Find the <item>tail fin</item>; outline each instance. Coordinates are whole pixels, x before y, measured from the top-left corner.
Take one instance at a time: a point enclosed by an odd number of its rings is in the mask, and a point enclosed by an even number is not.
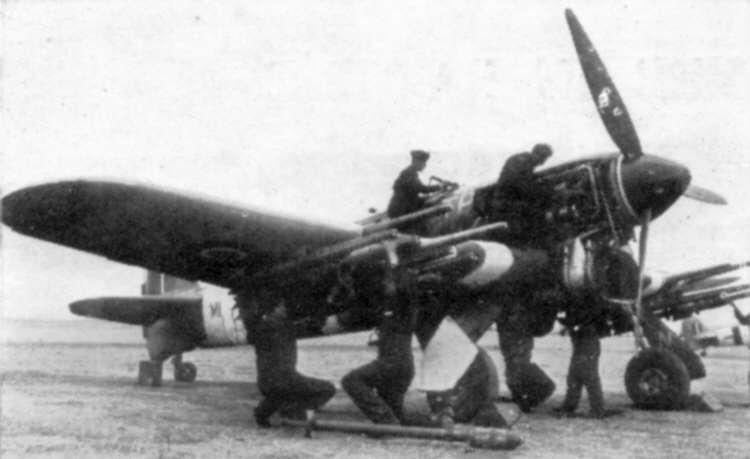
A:
[[[141,291],[142,295],[182,296],[186,294],[194,294],[198,292],[199,287],[197,282],[182,279],[154,271],[150,270],[146,272],[146,278],[141,287]]]

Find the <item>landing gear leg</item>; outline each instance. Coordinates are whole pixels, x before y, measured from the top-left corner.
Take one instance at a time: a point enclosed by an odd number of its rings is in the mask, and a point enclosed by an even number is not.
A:
[[[182,362],[182,352],[174,356],[172,360],[172,364],[174,365],[174,380],[182,382],[194,382],[197,376],[197,367],[193,363],[189,362]]]
[[[182,353],[195,348],[195,341],[182,330],[172,321],[168,319],[160,319],[142,329],[146,342],[146,346],[150,360],[140,362],[139,367],[138,384],[154,386],[160,386],[162,381],[162,364],[171,356],[175,356],[172,360],[174,367],[174,376],[176,381],[193,382],[197,374],[197,369],[194,364],[187,362],[182,363]]]

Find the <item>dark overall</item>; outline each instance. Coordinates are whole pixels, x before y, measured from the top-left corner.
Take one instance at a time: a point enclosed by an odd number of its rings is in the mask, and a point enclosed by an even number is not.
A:
[[[512,155],[504,165],[495,187],[492,199],[492,207],[496,213],[492,219],[508,221],[509,227],[508,242],[534,240],[542,237],[542,229],[545,225],[544,211],[548,206],[553,192],[549,187],[537,180],[534,171],[543,161],[531,153],[525,152]]]
[[[599,375],[599,360],[601,352],[600,340],[598,327],[594,323],[590,322],[570,331],[573,349],[567,377],[567,391],[561,410],[571,413],[575,411],[581,398],[583,387],[587,390],[591,414],[595,416],[601,416],[604,412],[603,392]]]
[[[485,350],[480,348],[476,357],[465,373],[459,380],[454,391],[455,398],[452,402],[455,415],[455,421],[462,423],[471,423],[475,425],[486,427],[504,428],[509,426],[494,404],[494,398],[497,394],[497,378],[494,372],[494,364]]]
[[[414,323],[414,308],[409,290],[400,288],[398,292],[385,295],[383,313],[379,327],[378,354],[375,360],[348,373],[342,380],[342,387],[349,395],[357,407],[374,423],[391,424],[399,424],[402,419],[402,409],[404,397],[414,375],[414,364],[411,346]]]
[[[605,414],[602,388],[599,373],[599,360],[601,352],[600,337],[608,335],[609,329],[607,321],[609,314],[609,309],[596,295],[587,294],[582,297],[575,297],[571,298],[566,308],[564,324],[568,328],[572,343],[572,352],[567,379],[567,392],[563,403],[560,409],[565,412],[571,413],[575,411],[581,398],[583,387],[587,389],[591,415],[599,417]]]
[[[409,166],[400,173],[393,185],[393,193],[387,209],[387,213],[390,218],[394,218],[420,210],[424,204],[424,200],[419,194],[428,193],[440,190],[440,185],[424,185],[419,178],[417,170],[413,166]]]
[[[291,321],[270,317],[263,317],[256,326],[254,335],[259,389],[264,398],[255,411],[256,417],[261,423],[278,410],[294,413],[307,409],[318,409],[328,401],[335,393],[335,387],[330,382],[302,375],[296,371],[297,358],[296,335]]]
[[[532,295],[527,295],[519,298],[510,299],[503,312],[496,322],[500,348],[505,364],[505,370],[506,384],[511,393],[512,398],[522,411],[527,412],[536,406],[544,402],[555,390],[555,384],[543,370],[531,361],[534,344],[534,338],[528,313],[524,308],[524,304]]]

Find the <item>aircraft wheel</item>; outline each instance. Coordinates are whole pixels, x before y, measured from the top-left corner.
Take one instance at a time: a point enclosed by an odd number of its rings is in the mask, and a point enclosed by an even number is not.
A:
[[[174,366],[174,377],[176,381],[187,382],[192,382],[196,380],[197,374],[197,366],[190,362],[184,362]]]
[[[690,389],[690,379],[688,371],[684,363],[672,352],[662,349],[650,348],[642,351],[629,361],[625,375],[625,383],[627,392],[636,407],[644,409],[663,410],[673,410],[680,409],[686,404]]]

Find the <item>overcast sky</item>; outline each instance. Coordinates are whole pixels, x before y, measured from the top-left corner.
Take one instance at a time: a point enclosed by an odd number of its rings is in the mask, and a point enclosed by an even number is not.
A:
[[[572,7],[600,53],[625,100],[646,151],[676,160],[691,168],[694,183],[727,196],[731,205],[719,208],[683,199],[653,225],[648,267],[676,270],[750,258],[750,84],[750,1],[601,2],[597,1],[462,1],[170,1],[120,0],[3,2],[2,149],[2,192],[37,183],[75,177],[103,177],[150,183],[293,213],[350,221],[387,202],[393,177],[408,161],[408,150],[421,147],[435,152],[426,172],[469,183],[495,179],[506,157],[542,140],[555,146],[555,163],[615,149],[599,120],[579,68],[562,10]],[[68,318],[67,303],[83,297],[138,293],[142,270],[21,236],[2,228],[3,310],[7,317]]]

